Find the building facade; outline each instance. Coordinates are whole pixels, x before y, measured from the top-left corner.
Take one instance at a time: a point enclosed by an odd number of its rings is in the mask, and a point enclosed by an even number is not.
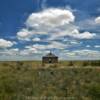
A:
[[[54,65],[52,64],[57,64],[58,62],[58,57],[54,55],[54,54],[50,52],[51,53],[49,53],[45,56],[42,57],[42,63],[43,65],[47,64],[51,65],[50,64]]]

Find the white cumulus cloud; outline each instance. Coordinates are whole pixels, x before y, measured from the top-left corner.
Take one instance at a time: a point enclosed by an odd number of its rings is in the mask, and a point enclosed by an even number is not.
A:
[[[4,39],[0,39],[0,48],[5,48],[12,47],[15,43],[16,42],[12,42]]]
[[[18,39],[23,40],[29,40],[29,38],[31,35],[31,33],[26,29],[22,29],[21,31],[17,32],[17,35]]]
[[[21,29],[18,33],[17,31],[17,35],[18,39],[23,40],[30,40],[31,37],[36,34],[41,34],[41,35],[45,34],[49,34],[52,35],[59,32],[59,31],[61,32],[63,30],[67,30],[69,28],[74,27],[74,25],[70,25],[73,21],[74,23],[75,18],[74,14],[69,10],[57,8],[50,8],[48,9],[44,9],[44,10],[39,12],[33,13],[30,15],[29,16],[26,21],[25,24],[26,22],[26,27],[28,28]],[[61,29],[59,28],[63,27],[61,28],[66,27],[66,29],[64,28],[65,29]]]
[[[38,38],[34,38],[31,40],[36,41],[40,41],[41,39],[37,37]]]
[[[35,28],[43,26],[52,27],[56,27],[62,25],[66,24],[65,23],[69,24],[70,22],[74,22],[75,18],[75,17],[71,11],[63,9],[54,8],[50,8],[50,9],[43,10],[42,12],[34,13],[31,14],[28,18],[26,22],[26,25],[29,27],[35,27]]]
[[[75,38],[82,39],[90,39],[95,37],[97,35],[95,33],[85,32],[81,33],[77,30],[76,29],[71,32],[73,33],[69,35],[71,35]]]
[[[96,19],[95,17],[95,22],[96,24],[100,24],[100,17],[99,15]]]

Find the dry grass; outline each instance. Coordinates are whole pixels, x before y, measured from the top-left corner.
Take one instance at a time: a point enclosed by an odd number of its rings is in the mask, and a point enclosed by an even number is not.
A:
[[[52,67],[46,69],[42,66],[40,61],[27,61],[23,62],[1,62],[0,65],[0,100],[41,100],[40,98],[42,98],[42,100],[53,100],[56,98],[55,100],[60,100],[58,99],[65,100],[100,100],[100,70],[99,66],[92,66],[88,65],[86,66],[82,66],[84,65],[82,64],[87,65],[82,62],[73,62],[62,61],[58,64],[57,68]],[[64,66],[63,68],[61,67]]]

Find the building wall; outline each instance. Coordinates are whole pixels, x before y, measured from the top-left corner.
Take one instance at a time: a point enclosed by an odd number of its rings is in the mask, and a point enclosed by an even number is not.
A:
[[[58,63],[58,57],[43,57],[42,59],[42,63],[49,63],[47,64],[52,63]]]

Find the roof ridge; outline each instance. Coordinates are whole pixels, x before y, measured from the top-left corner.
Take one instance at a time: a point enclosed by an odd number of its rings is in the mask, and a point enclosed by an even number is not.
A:
[[[44,57],[58,57],[56,55],[51,52],[50,52]]]

